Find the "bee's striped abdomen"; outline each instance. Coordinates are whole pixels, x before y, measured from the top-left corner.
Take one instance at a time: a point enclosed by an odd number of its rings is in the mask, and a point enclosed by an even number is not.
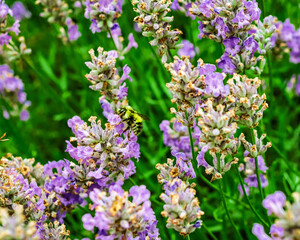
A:
[[[135,135],[139,135],[142,131],[143,127],[142,122],[136,122],[133,126],[132,128],[133,132]]]

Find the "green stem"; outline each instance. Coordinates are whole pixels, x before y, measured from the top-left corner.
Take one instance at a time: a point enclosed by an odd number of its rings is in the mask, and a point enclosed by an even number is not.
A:
[[[190,236],[188,235],[187,234],[187,239],[190,240]]]
[[[169,48],[168,49],[168,53],[172,61],[173,62],[174,62],[174,58]]]
[[[191,151],[192,155],[192,165],[194,169],[194,170],[196,174],[196,170],[198,170],[198,176],[195,177],[200,177],[201,181],[202,180],[209,186],[215,190],[219,192],[220,192],[220,189],[209,181],[207,178],[205,178],[201,172],[201,170],[197,167],[196,162],[196,155],[194,149],[194,145],[192,135],[192,131],[190,127],[191,126],[188,126],[188,130],[190,142]],[[232,198],[233,197],[225,193],[224,194],[225,197],[243,205],[248,207],[247,205],[240,201],[236,199]],[[187,112],[185,113],[186,119],[188,119],[188,115]],[[196,188],[198,186],[197,184]]]
[[[245,197],[251,209],[258,219],[267,227],[269,227],[268,223],[266,223],[264,219],[259,215],[251,203],[245,189],[243,180],[239,171],[236,165],[234,165],[234,169],[235,168],[238,175],[241,186]]]
[[[265,195],[261,184],[261,180],[259,172],[258,159],[259,158],[255,157],[255,169],[258,185],[259,190],[260,194],[261,201],[262,203],[265,198]],[[252,141],[253,146],[255,143],[255,139],[254,130],[253,128],[251,132],[250,130]],[[269,224],[271,225],[271,221],[268,214],[266,212],[266,216],[267,214]]]
[[[223,178],[219,179],[219,185],[221,198],[226,212],[228,218],[237,235],[239,239],[243,239],[237,228],[232,219],[228,210],[225,198],[223,192],[223,179],[221,179]]]
[[[264,193],[262,188],[260,175],[259,172],[258,160],[256,156],[255,158],[255,166],[256,174],[258,185],[259,190],[260,194],[261,202],[265,199]],[[252,144],[255,145],[255,139],[254,130],[253,128],[250,132],[251,134]]]
[[[130,180],[132,184],[136,186],[137,185],[135,181],[130,177],[128,179]]]
[[[202,227],[206,230],[211,237],[212,239],[217,240],[219,240],[217,238],[209,229],[204,223],[202,223]]]

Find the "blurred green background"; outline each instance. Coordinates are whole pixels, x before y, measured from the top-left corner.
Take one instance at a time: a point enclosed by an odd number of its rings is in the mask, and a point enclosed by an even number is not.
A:
[[[82,35],[76,42],[65,45],[57,38],[58,32],[57,26],[49,23],[38,15],[42,10],[41,6],[36,6],[32,0],[22,1],[32,14],[31,19],[24,19],[21,23],[21,35],[25,36],[27,46],[33,50],[29,58],[33,61],[34,69],[22,62],[11,66],[19,77],[23,80],[28,97],[32,104],[29,108],[30,118],[27,122],[22,122],[17,119],[6,120],[0,117],[0,135],[6,131],[9,140],[0,144],[0,151],[2,155],[10,151],[14,156],[35,157],[37,161],[44,164],[50,161],[66,158],[72,160],[65,151],[66,142],[72,134],[67,125],[67,120],[76,114],[86,121],[91,116],[96,116],[104,120],[102,116],[102,110],[98,102],[99,94],[89,89],[89,83],[84,76],[89,71],[83,62],[90,61],[89,49],[101,46],[106,50],[113,50],[114,46],[111,39],[107,39],[107,33],[100,33],[92,34],[89,28],[90,21],[83,16],[83,10],[74,15]],[[163,67],[154,54],[146,38],[142,37],[140,33],[134,31],[133,19],[135,15],[128,0],[123,4],[123,15],[118,19],[126,45],[128,33],[133,33],[139,47],[130,51],[123,61],[118,61],[119,68],[127,63],[131,70],[132,82],[126,82],[129,88],[128,97],[131,105],[139,112],[149,117],[152,120],[144,123],[144,131],[139,137],[141,152],[141,159],[136,165],[136,173],[132,178],[139,184],[145,184],[152,194],[152,199],[160,200],[161,187],[155,178],[158,172],[155,168],[156,163],[164,163],[170,155],[169,149],[164,146],[162,134],[159,128],[161,121],[172,117],[168,109],[173,106],[170,102],[170,94],[165,86],[171,79],[169,74]],[[264,112],[263,124],[266,132],[275,147],[271,148],[266,155],[268,169],[269,185],[265,193],[272,193],[277,189],[283,191],[289,196],[294,191],[299,190],[299,177],[297,173],[298,161],[300,156],[299,143],[300,127],[299,123],[300,115],[300,98],[293,92],[286,92],[286,85],[293,74],[300,74],[300,66],[289,62],[289,58],[286,54],[283,59],[271,58],[272,74],[273,80],[271,89],[266,89],[268,99],[269,109]],[[217,192],[215,192],[204,183],[199,183],[201,191],[197,193],[201,203],[201,207],[205,214],[202,218],[211,231],[220,239],[234,239],[233,231],[228,220],[224,219],[225,213]],[[222,54],[222,47],[210,40],[198,40],[197,20],[193,21],[182,13],[172,12],[175,18],[173,26],[183,31],[182,38],[189,40],[199,48],[198,57],[202,58],[206,63],[214,63]],[[283,0],[269,1],[264,2],[266,15],[276,15],[282,22],[288,17],[296,27],[300,28],[300,17],[299,0],[287,1]],[[252,213],[242,205],[229,200],[228,204],[234,220],[239,227],[245,239],[256,239],[250,234],[253,223],[258,221]],[[90,235],[82,229],[80,217],[82,210],[76,210],[67,217],[67,224],[73,238],[79,238]],[[165,221],[160,214],[162,207],[158,203],[153,202],[162,239],[183,239],[179,234],[165,228]],[[227,187],[225,191],[234,198],[239,199],[237,175],[233,169],[224,176]],[[205,229],[200,229],[191,234],[191,239],[210,239]],[[256,206],[260,206],[258,190],[249,196]],[[289,162],[289,168],[283,158],[277,154],[276,147]],[[268,71],[266,67],[262,79],[268,81]],[[8,5],[12,5],[14,1],[6,1]],[[127,182],[125,188],[131,185]]]

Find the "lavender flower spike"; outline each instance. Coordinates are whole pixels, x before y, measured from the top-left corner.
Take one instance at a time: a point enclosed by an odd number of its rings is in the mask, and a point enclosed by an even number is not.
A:
[[[271,225],[270,232],[271,237],[268,236],[264,231],[263,227],[259,224],[254,224],[252,231],[255,236],[260,240],[278,240],[299,239],[300,209],[300,192],[295,192],[291,194],[294,200],[292,203],[287,201],[285,195],[281,191],[277,191],[273,194],[269,194],[263,202],[263,206],[267,209],[269,214],[272,214],[276,216],[275,223]]]
[[[90,198],[92,201],[91,210],[95,210],[95,215],[85,214],[82,219],[85,229],[92,231],[96,227],[98,233],[96,239],[134,239],[141,240],[145,239],[154,240],[159,240],[158,231],[156,228],[156,221],[153,210],[151,208],[151,204],[149,200],[150,193],[145,186],[133,186],[127,193],[118,185],[109,188],[107,192],[96,189],[90,193]]]
[[[154,39],[149,43],[153,46],[158,46],[158,52],[162,59],[163,64],[167,61],[168,51],[171,49],[177,49],[183,46],[181,45],[176,45],[179,39],[179,35],[183,32],[177,29],[171,30],[170,22],[173,22],[173,17],[168,17],[167,15],[171,10],[169,8],[172,2],[169,0],[132,0],[132,4],[138,6],[134,10],[139,14],[134,20],[143,31],[143,36],[150,37]]]

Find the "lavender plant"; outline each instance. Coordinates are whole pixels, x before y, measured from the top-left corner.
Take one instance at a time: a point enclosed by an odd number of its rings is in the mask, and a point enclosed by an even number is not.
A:
[[[41,16],[58,25],[64,42],[76,40],[84,31],[84,25],[73,18],[85,8],[85,17],[91,21],[90,29],[93,33],[102,32],[101,44],[96,53],[92,48],[89,52],[91,59],[85,63],[89,70],[85,77],[90,83],[90,89],[97,93],[104,118],[95,113],[91,102],[87,103],[83,112],[73,114],[67,123],[73,134],[66,142],[67,157],[58,161],[49,161],[44,165],[35,162],[34,158],[21,158],[8,154],[0,159],[0,239],[17,239],[66,240],[71,238],[94,239],[144,240],[177,239],[176,233],[188,239],[208,234],[210,239],[221,239],[228,233],[239,239],[254,238],[247,228],[235,223],[238,217],[244,217],[243,225],[255,223],[251,232],[259,239],[299,239],[299,178],[297,173],[285,176],[279,186],[275,186],[273,170],[282,162],[292,171],[291,163],[265,133],[271,128],[265,123],[267,109],[276,107],[269,53],[283,58],[285,53],[290,53],[290,62],[299,63],[299,31],[287,20],[283,23],[273,16],[264,16],[263,5],[253,0],[224,1],[212,0],[132,0],[131,4],[118,0],[88,0],[84,1],[36,0],[44,8]],[[146,49],[139,47],[139,55],[129,52],[132,47],[137,48],[138,44],[121,19],[123,4],[138,14],[134,20],[143,36],[151,38],[150,45],[157,46],[157,63],[167,75],[163,77],[167,83],[163,93],[171,96],[171,119],[162,121],[160,127],[164,144],[171,149],[170,154],[161,146],[156,135],[148,132],[141,136],[144,117],[133,108],[135,100],[165,107],[164,99],[155,92],[156,100],[142,97],[143,93],[135,84],[142,81],[149,86],[149,93],[161,89],[147,75],[139,74],[139,70],[157,71],[152,62],[139,64]],[[0,3],[0,40],[2,59],[10,64],[20,64],[15,72],[22,76],[23,71],[22,60],[28,63],[39,77],[45,77],[50,73],[53,83],[44,86],[46,94],[49,86],[57,84],[63,92],[64,102],[77,100],[78,106],[85,104],[69,91],[73,74],[63,75],[59,80],[52,76],[61,73],[59,68],[54,70],[40,57],[35,61],[41,64],[41,73],[23,56],[30,53],[22,36],[17,44],[15,39],[19,32],[19,20],[30,17],[30,13],[18,2],[10,9],[3,0]],[[31,104],[26,99],[23,83],[13,72],[8,65],[0,65],[0,93],[4,118],[20,116],[21,120],[28,120],[27,107]],[[221,54],[210,53],[216,62],[210,65],[204,55],[198,59],[198,44],[188,32],[197,20],[199,25],[199,40],[206,38],[220,45]],[[183,31],[172,27],[180,24],[168,15],[172,10],[183,12],[191,24],[184,27]],[[299,81],[296,73],[287,85],[287,90],[295,89],[298,95]],[[159,148],[152,152],[143,152],[152,140]],[[52,116],[55,122],[70,116],[65,113]],[[162,187],[162,194],[157,188],[152,176],[157,173],[157,181]],[[283,186],[287,195],[279,191],[264,197],[269,193]],[[273,145],[272,153],[277,152],[281,162],[267,150]],[[144,166],[155,166],[157,170],[146,171]],[[128,93],[127,79],[134,82]],[[185,39],[179,44],[179,36],[182,32]],[[61,52],[48,54],[58,58]],[[281,122],[284,114],[279,114],[277,121]],[[264,68],[267,62],[269,80]],[[77,230],[72,227],[72,221],[76,221]],[[143,181],[143,185],[136,184],[134,180]],[[128,34],[128,46],[123,43]],[[4,133],[0,141],[7,141]],[[102,43],[107,37],[111,43]],[[109,47],[114,46],[111,51],[103,51]],[[165,82],[158,81],[162,89]],[[145,162],[145,157],[151,159],[150,163]],[[292,202],[289,193],[294,192]],[[219,199],[216,205],[211,199]],[[277,76],[274,84],[279,85]],[[293,130],[297,135],[299,128]],[[247,218],[249,211],[253,216]],[[74,54],[79,50],[74,48]]]
[[[27,121],[29,117],[29,113],[27,110],[31,103],[27,100],[27,96],[24,90],[24,85],[21,79],[14,75],[12,70],[10,69],[8,65],[0,65],[0,93],[1,99],[4,103],[2,106],[3,117],[7,119],[13,116],[13,117],[18,116],[22,121]]]
[[[59,32],[60,32],[59,36],[64,42],[73,41],[77,40],[81,35],[82,34],[78,31],[78,27],[74,22],[70,16],[72,12],[72,11],[66,1],[62,0],[36,0],[35,4],[41,5],[43,8],[43,12],[39,15],[42,17],[47,18],[48,22],[52,24],[56,23],[59,27]],[[67,28],[68,30],[65,29]]]

